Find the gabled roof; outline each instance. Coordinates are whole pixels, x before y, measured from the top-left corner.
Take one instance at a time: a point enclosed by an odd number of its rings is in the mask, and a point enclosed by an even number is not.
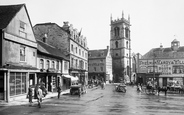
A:
[[[177,51],[172,50],[172,48],[171,47],[163,48],[154,48],[152,49],[144,55],[143,55],[141,59],[149,59],[154,57],[157,58],[171,59],[172,58],[184,58],[184,46],[180,46],[182,47],[179,47]]]
[[[0,29],[3,29],[7,27],[10,22],[21,8],[23,8],[21,7],[25,5],[23,4],[20,4],[16,5],[1,5],[0,8]]]
[[[69,54],[64,51],[62,51],[58,49],[43,42],[39,40],[37,40],[38,46],[38,52],[42,52],[42,53],[50,55],[56,57],[61,58],[65,60],[69,61],[69,57],[65,56]]]
[[[108,51],[107,49],[101,49],[97,50],[89,50],[88,54],[89,54],[88,58],[90,59],[95,58],[106,58]]]

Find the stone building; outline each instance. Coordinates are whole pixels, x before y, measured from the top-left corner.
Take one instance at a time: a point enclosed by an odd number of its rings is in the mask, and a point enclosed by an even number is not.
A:
[[[112,20],[112,15],[111,18],[111,25],[110,23],[111,28],[110,33],[111,33],[110,40],[110,47],[112,59],[112,60],[113,78],[114,82],[119,82],[123,80],[129,80],[129,76],[131,76],[131,47],[130,30],[130,18],[129,16],[127,21],[124,17],[124,13],[122,13],[122,19]]]
[[[139,69],[138,78],[139,83],[147,84],[145,83],[150,79],[154,79],[158,86],[160,86],[160,87],[169,85],[171,82],[175,82],[179,84],[179,85],[183,85],[184,83],[184,46],[180,46],[180,42],[178,40],[174,39],[171,43],[171,45],[172,46],[164,48],[161,44],[159,48],[154,48],[149,51],[144,55],[143,55],[141,59],[139,59]]]
[[[107,48],[107,49],[90,50],[89,49],[88,56],[88,64],[89,68],[88,73],[89,80],[103,80],[107,82],[111,81],[112,79],[112,58],[110,54],[110,50],[108,45]]]
[[[41,40],[41,41],[45,41],[46,43],[59,49],[65,50],[67,54],[68,53],[69,53],[70,65],[69,70],[69,74],[72,76],[79,78],[79,80],[81,83],[83,82],[87,83],[88,74],[87,69],[88,71],[88,55],[87,40],[85,36],[84,38],[82,34],[81,36],[81,30],[79,33],[76,28],[75,30],[72,25],[67,22],[64,22],[64,25],[61,27],[58,25],[54,23],[48,23],[36,24],[34,27],[35,37]]]
[[[30,81],[30,76],[34,79],[36,84],[36,72],[38,72],[38,69],[36,68],[37,64],[37,43],[33,33],[32,26],[27,10],[25,4],[19,4],[17,5],[6,5],[0,6],[0,38],[1,36],[0,43],[0,75],[0,100],[10,101],[18,97],[22,96],[26,97],[27,91]]]

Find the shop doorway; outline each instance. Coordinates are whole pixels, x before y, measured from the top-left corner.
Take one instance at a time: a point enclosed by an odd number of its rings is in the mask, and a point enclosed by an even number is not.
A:
[[[35,74],[29,74],[29,85],[35,85]]]
[[[4,72],[0,72],[0,100],[4,100]]]

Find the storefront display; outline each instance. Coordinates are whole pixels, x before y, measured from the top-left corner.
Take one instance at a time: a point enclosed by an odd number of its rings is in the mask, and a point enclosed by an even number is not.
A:
[[[9,80],[10,88],[10,96],[12,96],[26,93],[26,73],[22,73],[18,72],[14,73],[16,72],[12,72],[11,74],[10,72],[10,82]]]

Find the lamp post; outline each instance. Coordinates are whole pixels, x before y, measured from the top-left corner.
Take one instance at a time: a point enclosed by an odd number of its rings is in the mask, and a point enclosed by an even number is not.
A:
[[[155,85],[155,59],[156,55],[157,54],[153,53],[153,85]]]

